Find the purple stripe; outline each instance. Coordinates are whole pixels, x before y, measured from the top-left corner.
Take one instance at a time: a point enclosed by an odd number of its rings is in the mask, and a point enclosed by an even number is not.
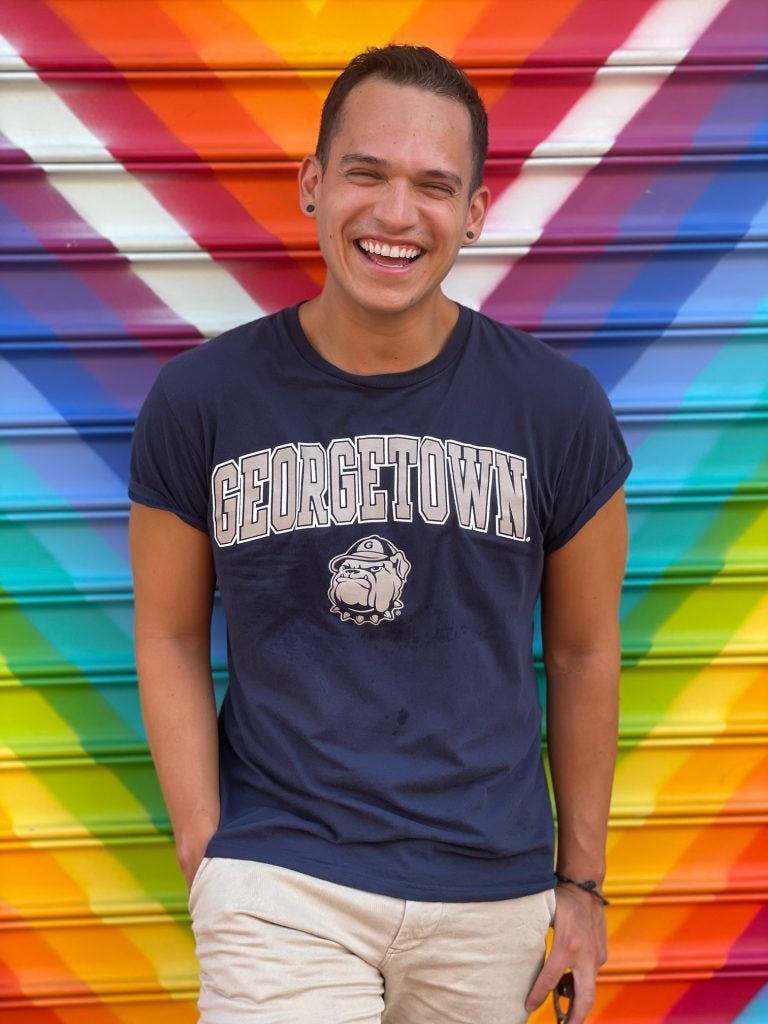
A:
[[[765,96],[768,91],[768,69],[754,65],[702,68],[682,63],[666,80],[656,93],[616,138],[613,148],[618,151],[646,151],[650,146],[655,152],[684,151],[696,143],[698,149],[713,152],[738,152],[749,146],[755,124],[766,112]],[[727,106],[722,101],[725,96],[730,96]]]
[[[5,251],[25,252],[44,249],[61,243],[62,225],[65,225],[68,246],[73,252],[80,248],[97,248],[103,251],[116,251],[111,242],[99,234],[62,196],[50,183],[44,171],[35,165],[26,165],[22,169],[11,166],[0,166],[0,187],[3,199],[16,220],[4,221],[0,227],[0,247]],[[24,221],[25,229],[20,228],[19,221]]]
[[[765,0],[731,0],[691,48],[685,62],[706,61],[711,58],[720,59],[724,53],[731,60],[742,58],[747,61],[763,61],[768,48],[768,9]]]
[[[43,321],[51,332],[64,338],[92,339],[200,336],[196,329],[182,320],[143,283],[126,260],[118,256],[102,256],[97,259],[59,257],[55,260],[18,259],[1,267],[3,285],[18,305],[29,310],[29,322],[3,323],[3,334],[34,338],[40,336],[34,325]]]

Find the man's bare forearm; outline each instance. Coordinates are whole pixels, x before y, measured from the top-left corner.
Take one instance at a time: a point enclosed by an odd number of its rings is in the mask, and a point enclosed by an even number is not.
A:
[[[218,823],[219,815],[217,722],[207,643],[188,638],[137,638],[137,659],[142,707],[149,744],[173,828],[180,864],[189,884]]]
[[[618,736],[618,697],[619,655],[617,638],[615,646],[593,652],[579,652],[547,666],[548,709],[547,714],[549,759],[558,820],[557,871],[579,880],[592,879],[601,884],[605,874],[605,855],[608,819]]]
[[[210,633],[215,577],[209,538],[171,513],[135,504],[131,510],[130,535],[135,597],[135,643],[141,701],[148,739],[176,838],[178,858],[189,883],[219,819],[217,719],[210,664]]]
[[[542,636],[547,685],[547,710],[549,755],[558,821],[557,871],[579,882],[590,880],[601,885],[605,872],[606,838],[617,742],[618,688],[620,657],[618,606],[626,554],[626,517],[622,492],[615,494],[568,544],[548,557],[542,591]],[[527,1008],[533,1011],[557,983],[564,971],[572,971],[575,985],[572,1024],[583,1024],[594,1000],[596,975],[606,956],[606,925],[603,907],[591,893],[576,885],[559,885],[551,951],[528,997]]]

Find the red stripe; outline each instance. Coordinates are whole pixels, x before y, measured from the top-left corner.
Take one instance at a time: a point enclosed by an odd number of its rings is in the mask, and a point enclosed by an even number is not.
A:
[[[758,977],[728,978],[729,972],[739,968],[755,949],[768,951],[768,906],[765,906],[732,945],[727,964],[714,973],[711,980],[704,980],[693,983],[690,988],[669,1010],[663,1021],[672,1024],[700,1024],[705,1021],[709,1024],[730,1024],[749,1004],[764,987],[766,980],[763,970]],[[730,980],[730,985],[717,984],[722,980]],[[719,995],[714,1001],[712,994],[715,989]]]
[[[284,247],[283,241],[260,224],[226,187],[226,177],[220,182],[215,169],[199,166],[185,176],[175,176],[164,169],[142,172],[140,180],[156,198],[163,208],[177,220],[201,248],[226,245],[230,249],[279,249]],[[254,190],[263,188],[262,171],[257,164],[249,168]],[[298,221],[298,190],[294,172],[292,178],[295,197],[295,216]],[[131,165],[126,163],[126,170],[132,171]]]
[[[0,22],[4,34],[28,64],[35,68],[51,70],[63,69],[74,65],[95,70],[111,69],[112,65],[104,56],[90,46],[41,0],[3,0]]]
[[[63,78],[53,73],[44,72],[39,75],[110,152],[118,160],[141,159],[151,152],[156,159],[199,161],[199,156],[192,148],[181,142],[165,124],[132,90],[130,84],[116,72],[96,79],[67,76]],[[222,88],[208,79],[212,95],[221,94]]]
[[[581,63],[585,54],[590,54],[590,62],[603,64],[611,53],[622,46],[643,18],[656,4],[657,0],[624,0],[620,3],[607,3],[603,0],[584,0],[562,25],[529,59],[528,63],[546,62],[561,65],[573,59],[574,53],[579,54]],[[566,37],[570,44],[566,49],[559,41]],[[574,40],[578,41],[576,46],[572,45]]]
[[[603,0],[585,0],[539,49],[532,53],[522,66],[529,69],[541,66],[559,65],[573,59],[573,52],[580,52],[579,66],[555,74],[542,71],[541,75],[514,75],[506,92],[488,108],[492,110],[490,130],[492,152],[496,155],[527,155],[553,131],[592,84],[596,67],[602,66],[613,51],[621,46],[648,10],[654,6],[655,0],[625,0],[620,4],[611,4],[609,18]],[[522,142],[511,148],[505,126],[512,126],[515,141],[522,135]],[[574,36],[584,41],[580,49],[573,46]]]

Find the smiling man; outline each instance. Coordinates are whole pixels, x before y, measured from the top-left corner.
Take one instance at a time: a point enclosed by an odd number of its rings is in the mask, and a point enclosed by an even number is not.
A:
[[[315,220],[328,277],[318,297],[234,330],[172,361],[162,371],[137,421],[130,483],[138,671],[147,731],[187,881],[201,973],[200,1013],[203,1024],[521,1024],[569,969],[575,981],[572,1024],[585,1020],[605,951],[602,881],[616,739],[619,654],[617,607],[627,548],[622,486],[631,465],[607,400],[592,376],[531,337],[454,303],[440,288],[460,249],[480,237],[490,198],[481,176],[488,142],[486,112],[471,82],[454,65],[425,47],[388,46],[358,55],[336,81],[324,106],[316,153],[302,161],[299,177],[301,211]],[[211,678],[209,632],[216,584],[227,623],[229,686],[217,721]],[[558,819],[557,850],[540,741],[541,712],[533,656],[534,612],[540,598],[549,754]],[[545,937],[552,925],[555,939],[545,961]]]

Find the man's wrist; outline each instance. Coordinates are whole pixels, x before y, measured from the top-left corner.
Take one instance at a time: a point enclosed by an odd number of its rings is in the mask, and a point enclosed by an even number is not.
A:
[[[566,851],[561,842],[555,864],[555,874],[560,873],[576,879],[592,879],[601,889],[605,880],[607,867],[605,857],[599,850],[580,849],[572,851],[570,855],[566,855]]]
[[[608,905],[610,901],[605,897],[600,888],[597,880],[586,877],[575,877],[560,871],[556,871],[555,876],[559,885],[566,885],[582,891],[586,893],[604,906]]]

